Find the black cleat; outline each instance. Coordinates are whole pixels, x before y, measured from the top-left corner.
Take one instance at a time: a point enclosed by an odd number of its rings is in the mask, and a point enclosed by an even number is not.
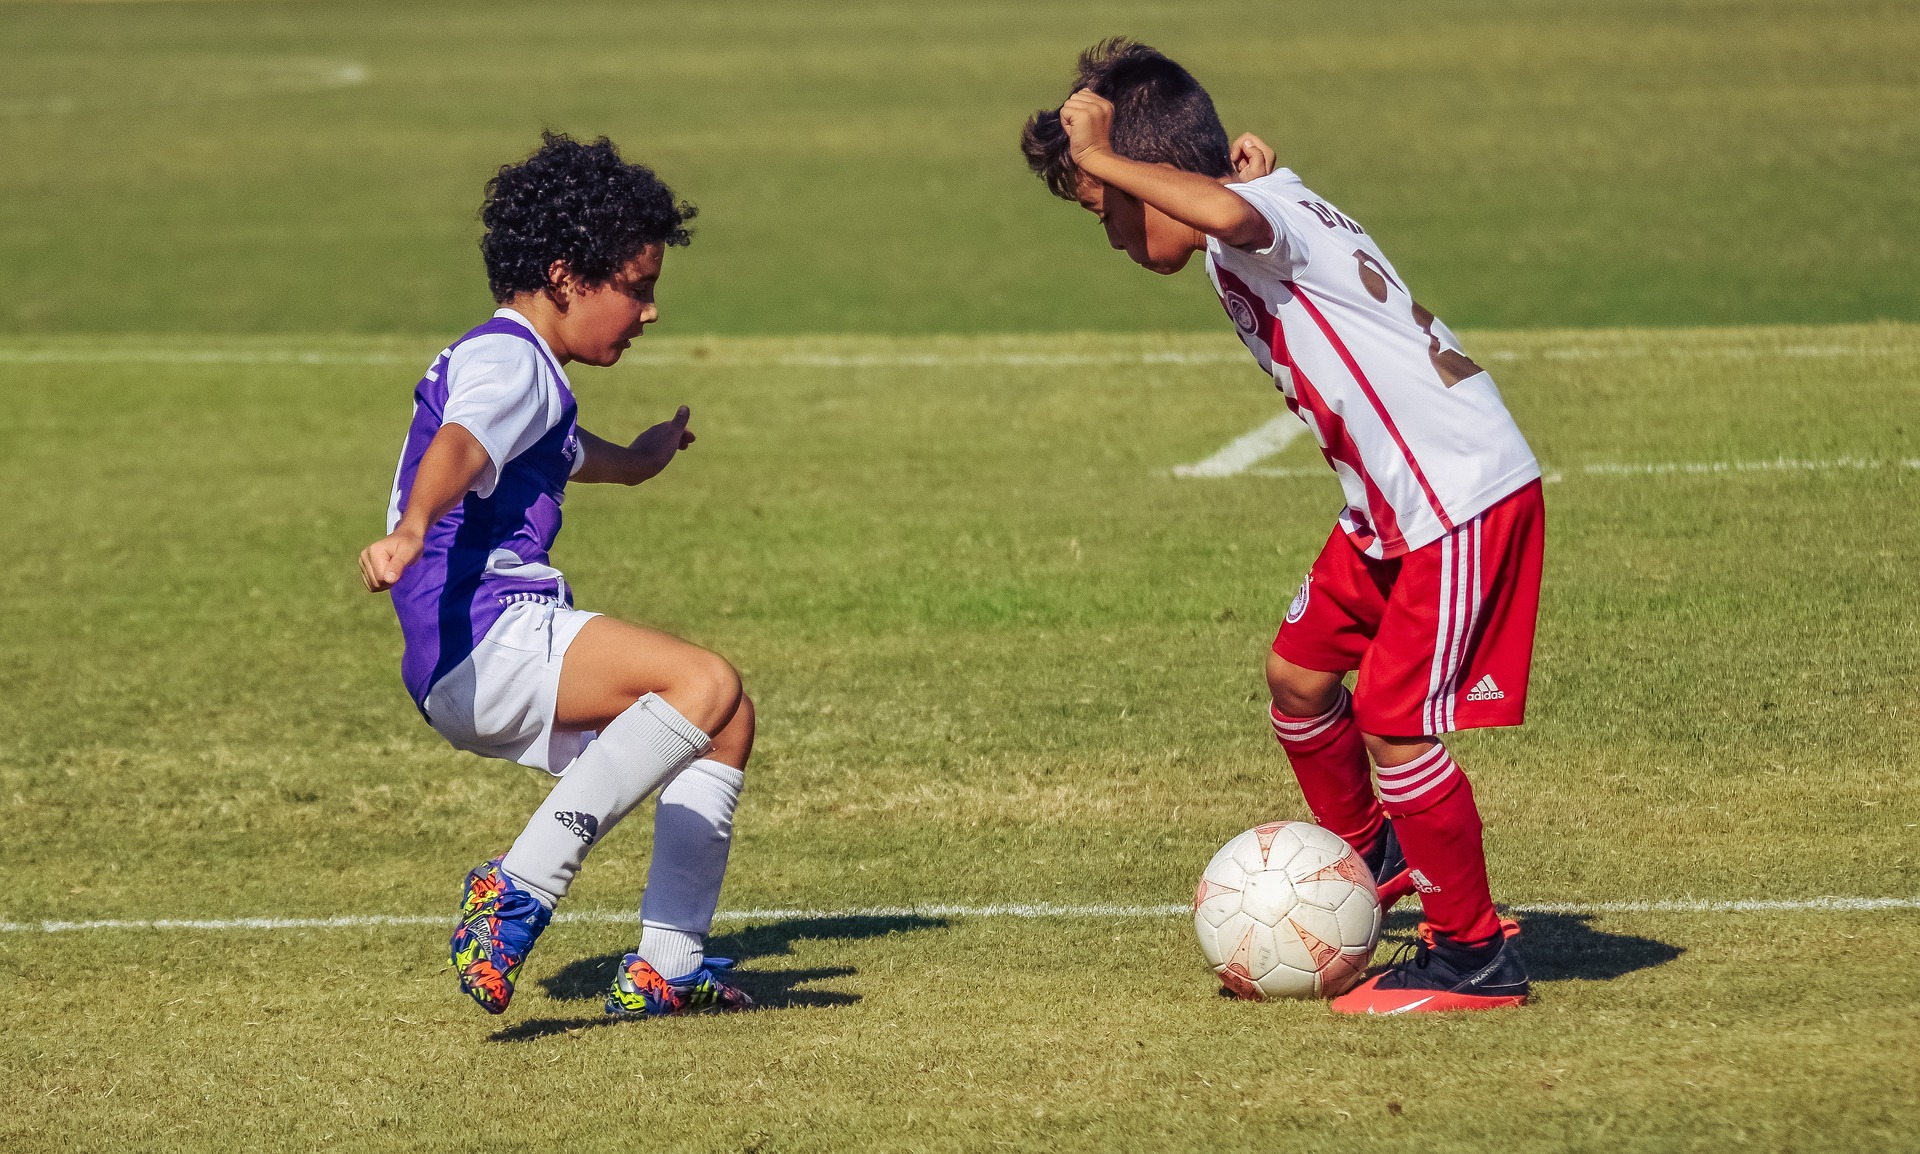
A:
[[[1524,1005],[1530,996],[1530,981],[1514,941],[1520,931],[1516,922],[1502,919],[1502,935],[1490,946],[1466,949],[1422,925],[1409,957],[1404,947],[1400,959],[1332,1002],[1331,1007],[1337,1013],[1386,1015],[1415,1012],[1487,1009]]]
[[[1382,826],[1382,832],[1371,852],[1364,854],[1363,858],[1374,877],[1383,914],[1400,900],[1413,892],[1415,888],[1410,869],[1391,820],[1385,820]]]

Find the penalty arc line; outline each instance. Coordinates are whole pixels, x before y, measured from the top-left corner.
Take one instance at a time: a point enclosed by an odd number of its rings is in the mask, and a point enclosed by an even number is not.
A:
[[[940,904],[821,908],[759,908],[718,912],[717,920],[727,922],[869,918],[979,918],[1121,920],[1163,918],[1191,914],[1191,905],[1181,903],[1137,905],[1009,903],[1005,904]],[[1500,907],[1508,912],[1586,915],[1634,913],[1704,913],[1708,914],[1920,911],[1920,898],[1820,896],[1801,899],[1685,899],[1517,903]],[[339,929],[432,926],[450,927],[455,919],[447,915],[389,915],[370,914],[327,917],[254,917],[219,919],[103,919],[70,921],[0,922],[0,932],[45,934],[126,930],[150,931],[161,930],[217,931]],[[637,911],[569,911],[556,914],[553,921],[598,924],[638,924]]]

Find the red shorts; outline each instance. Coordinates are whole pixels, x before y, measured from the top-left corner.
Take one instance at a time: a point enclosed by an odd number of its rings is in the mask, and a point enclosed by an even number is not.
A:
[[[1273,651],[1298,666],[1328,672],[1359,671],[1352,696],[1360,730],[1381,736],[1414,737],[1474,728],[1518,725],[1523,721],[1542,570],[1544,511],[1540,481],[1534,481],[1440,539],[1393,560],[1370,559],[1337,527],[1298,592],[1274,642]]]

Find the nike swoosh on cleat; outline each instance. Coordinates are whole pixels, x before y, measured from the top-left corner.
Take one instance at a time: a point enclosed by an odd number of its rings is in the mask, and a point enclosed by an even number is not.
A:
[[[1434,996],[1428,996],[1417,1001],[1381,1012],[1383,1016],[1403,1013],[1412,1011],[1433,1000]]]

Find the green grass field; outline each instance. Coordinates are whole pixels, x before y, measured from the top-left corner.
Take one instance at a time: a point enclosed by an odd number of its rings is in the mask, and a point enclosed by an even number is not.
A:
[[[729,334],[1211,330],[1219,312],[1193,274],[1168,283],[1118,266],[1091,219],[1043,194],[1014,148],[1023,117],[1060,99],[1076,52],[1119,31],[1159,44],[1210,86],[1230,130],[1262,132],[1313,188],[1366,224],[1430,306],[1457,328],[1920,320],[1920,199],[1911,176],[1920,166],[1920,10],[1904,0],[1435,0],[1412,10],[1396,0],[1184,0],[1181,4],[881,3],[124,3],[0,4],[0,266],[34,289],[0,299],[0,331],[459,333],[486,299],[475,246],[480,185],[495,167],[530,150],[542,125],[613,136],[703,208],[696,245],[674,256],[662,300],[672,332]]]
[[[11,530],[0,655],[0,1150],[613,1150],[1908,1151],[1919,1147],[1920,622],[1913,596],[1920,489],[1920,10],[1905,2],[1774,0],[1119,5],[0,3],[0,473]],[[1520,911],[1538,1002],[1516,1013],[1354,1023],[1317,1006],[1219,999],[1178,904],[1217,845],[1255,821],[1305,812],[1264,718],[1264,648],[1337,509],[1338,489],[1304,438],[1241,477],[1174,476],[1281,410],[1195,273],[1160,280],[1105,250],[1092,219],[1046,197],[1013,148],[1024,114],[1059,97],[1074,52],[1116,31],[1158,43],[1209,83],[1230,129],[1258,129],[1312,185],[1361,220],[1489,368],[1550,473],[1547,570],[1530,723],[1453,740],[1485,810],[1496,896]],[[676,630],[735,659],[761,711],[718,940],[764,1009],[732,1018],[605,1025],[597,996],[633,935],[651,822],[632,819],[599,850],[500,1020],[459,995],[443,953],[461,875],[517,833],[546,778],[448,749],[405,700],[390,608],[360,590],[352,558],[378,530],[414,380],[439,347],[486,313],[474,214],[488,172],[530,149],[541,126],[612,135],[702,206],[696,243],[668,258],[663,324],[612,371],[575,371],[585,424],[616,437],[691,403],[698,447],[639,491],[576,490],[557,555],[586,606]]]
[[[1245,1005],[1217,999],[1181,917],[767,916],[725,926],[766,1011],[726,1020],[600,1026],[594,995],[633,925],[565,923],[542,945],[506,1018],[487,1020],[453,988],[439,927],[39,931],[41,920],[446,915],[463,870],[510,839],[542,790],[538,774],[452,752],[418,721],[396,683],[397,636],[384,601],[357,591],[350,558],[376,527],[411,377],[433,344],[330,339],[60,340],[0,344],[12,414],[0,458],[16,526],[0,748],[7,895],[0,954],[12,994],[0,1008],[0,1146],[416,1149],[481,1136],[494,1148],[846,1149],[1133,1148],[1486,1149],[1902,1149],[1920,1122],[1913,1076],[1920,910],[1528,914],[1540,1001],[1526,1012],[1441,1021],[1338,1022],[1317,1005]],[[829,911],[878,906],[1181,902],[1213,847],[1254,820],[1304,811],[1261,715],[1259,657],[1338,500],[1326,476],[1176,480],[1169,473],[1274,414],[1277,402],[1228,336],[645,341],[618,370],[575,373],[589,425],[617,434],[686,399],[702,440],[670,473],[638,491],[578,491],[559,553],[587,605],[681,630],[738,660],[764,723],[724,907]],[[1907,590],[1920,327],[1483,332],[1471,336],[1549,468],[1550,553],[1532,722],[1458,739],[1488,815],[1497,895],[1516,904],[1915,896],[1915,620]],[[636,904],[650,823],[631,821],[596,856],[570,908],[617,918]],[[1611,473],[1593,466],[1773,462],[1748,471]],[[487,1109],[504,1084],[531,1108]],[[1266,465],[1313,465],[1300,442]]]

